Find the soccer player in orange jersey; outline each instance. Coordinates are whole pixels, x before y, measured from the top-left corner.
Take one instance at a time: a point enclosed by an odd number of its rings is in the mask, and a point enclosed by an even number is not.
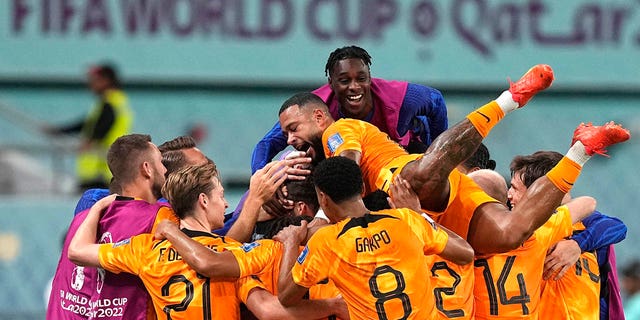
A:
[[[287,309],[283,308],[275,296],[266,291],[261,283],[250,276],[246,271],[256,267],[248,265],[256,261],[241,260],[235,266],[242,279],[235,281],[213,281],[205,276],[199,274],[188,266],[169,242],[154,240],[154,234],[143,234],[116,244],[95,245],[96,226],[101,212],[115,197],[111,196],[96,204],[72,240],[69,251],[69,258],[78,264],[99,266],[116,273],[125,272],[134,274],[140,277],[151,295],[157,315],[169,319],[239,319],[239,301],[244,302],[252,312],[262,319],[282,319],[321,318],[332,314],[334,309],[339,308],[340,302],[332,300],[315,300]],[[168,199],[179,218],[184,233],[214,251],[230,251],[235,255],[240,255],[248,249],[231,239],[217,236],[208,231],[223,225],[224,210],[228,206],[214,165],[209,163],[202,166],[191,166],[184,168],[169,176],[163,188],[163,195]],[[278,167],[278,163],[272,163],[256,174],[252,182],[259,181],[257,198],[267,199],[285,179],[280,171],[269,171]]]
[[[541,301],[540,318],[545,319],[558,318],[576,320],[596,320],[600,319],[600,296],[602,279],[595,252],[582,252],[577,262],[558,280],[552,279],[545,280],[543,284]],[[584,231],[585,227],[580,221],[573,226],[574,234]]]
[[[473,258],[473,251],[468,243],[453,233],[436,225],[433,221],[410,209],[393,209],[371,212],[365,206],[362,199],[363,183],[361,171],[355,161],[342,157],[334,157],[321,162],[313,171],[313,178],[320,205],[333,225],[323,227],[314,233],[299,256],[289,254],[293,250],[285,250],[282,260],[278,296],[283,305],[294,305],[299,302],[310,287],[328,278],[337,286],[348,306],[350,319],[433,319],[435,315],[434,299],[424,293],[429,290],[429,283],[425,279],[428,269],[424,255],[436,254],[460,264],[468,264]],[[307,228],[290,226],[277,236],[287,248],[295,248],[307,238]]]
[[[517,249],[501,254],[478,256],[474,263],[475,269],[475,283],[474,294],[476,305],[475,319],[549,319],[540,315],[541,305],[542,273],[546,251],[557,241],[571,235],[573,223],[591,214],[595,209],[595,199],[588,197],[582,197],[566,202],[571,198],[567,195],[564,200],[566,204],[558,208],[553,216]],[[523,180],[533,180],[547,172],[562,159],[562,154],[550,152],[537,152],[532,155],[515,157],[514,161],[520,164],[512,174],[511,187],[507,195],[515,208],[522,205],[520,201],[523,194]],[[504,180],[495,190],[506,192]],[[485,190],[489,185],[478,180]],[[594,302],[597,310],[597,297]],[[472,174],[474,180],[479,179]]]
[[[279,120],[283,131],[288,137],[287,143],[302,151],[306,151],[317,163],[326,157],[343,156],[355,160],[360,166],[364,176],[367,193],[380,189],[386,190],[394,175],[400,175],[409,182],[421,201],[422,209],[442,214],[436,221],[467,239],[476,251],[482,253],[505,252],[516,248],[532,235],[533,231],[546,222],[565,194],[576,180],[586,160],[595,153],[603,153],[605,147],[628,139],[630,133],[621,127],[612,123],[601,126],[584,125],[578,128],[570,151],[555,169],[539,179],[528,190],[524,205],[512,212],[504,205],[489,197],[468,178],[454,168],[470,156],[493,127],[508,113],[522,107],[538,92],[550,86],[553,79],[553,72],[548,65],[537,65],[530,69],[521,79],[514,83],[496,99],[467,115],[465,119],[436,138],[424,154],[409,154],[372,125],[356,119],[342,119],[335,121],[331,116],[325,103],[315,95],[308,93],[297,94],[282,104],[279,114]]]
[[[577,262],[558,280],[550,279],[543,282],[542,296],[540,303],[540,319],[547,319],[556,318],[561,319],[588,319],[595,320],[599,319],[599,306],[600,282],[599,269],[594,252],[583,252]],[[563,157],[559,153],[551,151],[540,151],[528,156],[518,156],[513,159],[510,166],[512,173],[512,185],[509,191],[509,199],[515,207],[519,205],[521,198],[532,181],[549,171]],[[578,222],[572,228],[573,233],[584,230],[582,223]],[[562,202],[567,202],[571,199],[569,193]]]

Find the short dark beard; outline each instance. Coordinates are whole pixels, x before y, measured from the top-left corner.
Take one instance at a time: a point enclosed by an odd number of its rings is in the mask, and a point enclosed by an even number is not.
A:
[[[152,188],[152,193],[154,196],[156,200],[158,200],[163,197],[162,192],[161,194],[162,185],[158,186],[154,184],[154,186]]]
[[[315,151],[315,155],[312,160],[312,165],[315,166],[323,160],[327,158],[326,157],[324,153],[324,150],[321,137],[317,137],[313,139],[312,138],[311,145]]]

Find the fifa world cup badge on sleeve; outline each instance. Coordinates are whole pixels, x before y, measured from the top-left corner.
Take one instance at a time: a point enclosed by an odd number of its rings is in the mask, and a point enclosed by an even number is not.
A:
[[[243,251],[248,252],[257,247],[261,244],[257,242],[252,242],[250,243],[246,243],[241,246],[243,247],[241,247]]]
[[[297,259],[297,262],[300,264],[302,264],[305,260],[307,256],[309,251],[308,246],[305,246],[305,247]]]
[[[335,134],[329,137],[328,140],[328,147],[331,152],[334,153],[337,149],[344,141],[342,137],[341,137],[339,133],[335,133]]]
[[[129,239],[125,239],[118,242],[114,244],[113,245],[114,248],[117,247],[129,244],[131,241],[130,237]]]

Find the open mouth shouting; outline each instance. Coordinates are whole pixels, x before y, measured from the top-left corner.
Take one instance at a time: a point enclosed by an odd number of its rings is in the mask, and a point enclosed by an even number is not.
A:
[[[314,155],[315,153],[314,149],[310,143],[309,143],[306,142],[294,147],[296,148],[295,149],[299,151],[305,152],[307,157],[313,157],[313,153]]]
[[[305,142],[305,143],[299,145],[295,147],[296,150],[305,152],[306,156],[311,158],[313,164],[317,164],[320,161],[324,159],[324,151],[322,150],[322,146],[321,144],[313,145],[315,144]]]

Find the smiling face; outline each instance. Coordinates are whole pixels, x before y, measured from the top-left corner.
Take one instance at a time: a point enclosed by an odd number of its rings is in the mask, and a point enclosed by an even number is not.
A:
[[[315,164],[325,158],[322,143],[322,134],[326,128],[327,116],[324,112],[311,106],[301,107],[297,104],[289,107],[279,115],[280,124],[284,134],[287,138],[287,144],[292,146],[297,150],[306,152],[308,156],[312,158]]]
[[[329,84],[338,99],[341,110],[346,117],[364,120],[373,108],[371,90],[371,79],[369,67],[360,59],[354,58],[337,61],[330,73]]]

